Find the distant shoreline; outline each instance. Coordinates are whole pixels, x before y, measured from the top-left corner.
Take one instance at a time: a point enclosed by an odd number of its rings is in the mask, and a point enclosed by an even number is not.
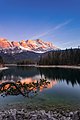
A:
[[[4,64],[6,65],[5,69],[9,66],[23,66],[24,67],[25,66],[30,67],[34,67],[47,68],[63,68],[68,69],[66,68],[71,69],[80,69],[80,66],[78,66],[70,65],[72,66],[68,65],[33,65],[35,64],[31,65],[23,65],[11,64]],[[4,69],[2,68],[0,68],[0,69]]]
[[[0,67],[0,71],[3,70],[5,70],[9,68],[7,67],[2,67],[1,69]]]
[[[75,66],[63,65],[48,65],[50,66],[46,65],[40,65],[36,67],[46,68],[50,68],[48,67],[53,68],[63,68],[76,69],[80,69],[80,66]]]

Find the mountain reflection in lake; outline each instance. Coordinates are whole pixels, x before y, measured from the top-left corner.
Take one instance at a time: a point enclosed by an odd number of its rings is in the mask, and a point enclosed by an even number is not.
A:
[[[50,83],[50,82],[45,79],[41,79],[38,81],[36,80],[33,82],[32,83],[30,78],[28,82],[28,79],[25,80],[17,81],[18,82],[9,81],[5,82],[5,81],[0,83],[0,92],[2,95],[1,96],[5,97],[3,96],[13,95],[17,95],[21,94],[26,97],[30,97],[29,94],[32,93],[35,95],[36,95],[36,93],[44,89],[45,88],[47,88]]]
[[[9,96],[4,98],[2,97],[0,97],[0,101],[2,104],[7,103],[19,102],[25,102],[29,103],[29,101],[37,104],[37,103],[42,104],[40,103],[47,104],[63,104],[61,103],[68,104],[72,104],[70,103],[77,105],[75,104],[80,104],[80,84],[80,70],[73,69],[69,69],[51,68],[45,68],[27,67],[11,67],[8,69],[0,72],[0,85],[3,83],[12,82],[16,83],[17,87],[18,85],[19,90],[17,89],[15,85],[9,84],[5,85],[2,89],[0,86],[0,92],[2,96],[2,93],[4,97],[4,95]],[[24,97],[19,95],[22,94],[29,96],[27,97],[33,97],[32,102],[30,99],[24,99]],[[40,82],[40,79],[43,80],[41,84]],[[27,86],[27,87],[25,90],[24,88]],[[21,86],[22,84],[22,88]],[[34,95],[35,97],[34,99]],[[45,80],[47,81],[44,81]],[[21,93],[20,92],[21,90]],[[30,94],[27,94],[28,93]],[[19,96],[16,96],[17,95]]]

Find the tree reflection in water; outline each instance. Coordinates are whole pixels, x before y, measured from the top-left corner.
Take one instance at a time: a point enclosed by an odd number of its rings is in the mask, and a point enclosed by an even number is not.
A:
[[[71,69],[57,68],[38,68],[40,72],[41,75],[43,75],[48,79],[54,79],[52,80],[56,79],[56,81],[65,81],[67,84],[68,86],[70,82],[73,88],[75,85],[80,85],[80,69]]]
[[[20,94],[26,97],[34,97],[36,94],[37,96],[37,94],[40,90],[40,88],[44,88],[42,89],[47,88],[48,84],[50,84],[50,82],[45,79],[40,79],[40,81],[32,82],[27,84],[24,82],[23,84],[21,81],[13,82],[12,81],[8,82],[4,82],[0,84],[0,92],[1,96],[6,97],[4,96],[13,95],[19,95]]]

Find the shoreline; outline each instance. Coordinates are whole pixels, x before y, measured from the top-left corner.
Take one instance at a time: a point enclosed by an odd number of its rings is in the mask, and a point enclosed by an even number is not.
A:
[[[0,71],[8,69],[8,67],[2,67],[1,69],[0,67]]]
[[[47,68],[64,68],[68,69],[66,68],[71,69],[80,69],[80,66],[75,66],[63,65],[48,65],[50,66],[46,65],[38,65],[35,67]]]
[[[80,69],[80,66],[73,65],[69,66],[71,65],[23,65],[11,64],[4,64],[6,65],[5,69],[9,67],[7,66],[14,66],[12,67],[17,66],[25,67],[23,66],[28,67],[34,67],[47,68],[63,68],[68,69],[66,68],[71,69]]]
[[[79,108],[75,110],[66,109],[65,111],[65,108],[57,108],[53,106],[52,107],[50,110],[50,106],[47,110],[46,107],[44,107],[34,106],[34,107],[29,105],[15,104],[12,108],[12,104],[11,107],[9,106],[5,109],[2,110],[1,108],[0,112],[0,116],[1,120],[45,120],[43,119],[48,120],[79,120],[80,118],[80,108]]]

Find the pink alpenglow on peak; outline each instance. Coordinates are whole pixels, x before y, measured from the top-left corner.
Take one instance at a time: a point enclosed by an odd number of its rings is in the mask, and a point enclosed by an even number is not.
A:
[[[0,48],[4,48],[4,49],[12,47],[11,41],[10,43],[7,39],[3,38],[0,38]]]
[[[52,50],[58,50],[59,48],[54,45],[50,42],[44,42],[44,41],[40,39],[32,40],[21,40],[20,42],[14,41],[10,42],[10,41],[4,38],[0,38],[0,49],[7,49],[11,48],[9,49],[17,47],[18,48],[19,48],[23,50],[26,50],[36,52],[44,52]]]
[[[17,47],[21,46],[20,45],[20,43],[16,41],[12,41],[11,44],[12,42],[12,46]]]

